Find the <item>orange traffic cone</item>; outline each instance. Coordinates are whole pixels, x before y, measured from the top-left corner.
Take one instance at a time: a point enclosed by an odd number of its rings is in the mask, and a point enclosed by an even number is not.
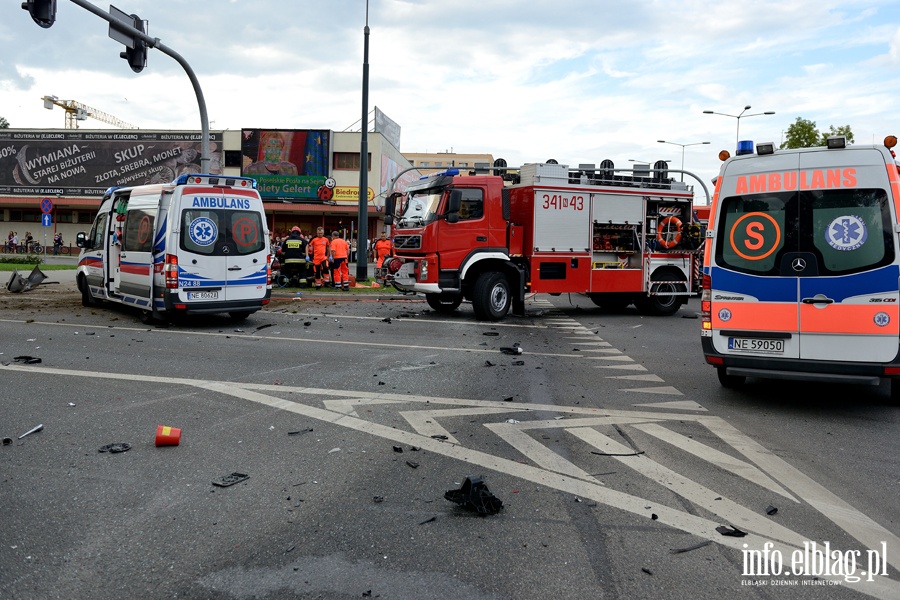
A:
[[[181,436],[181,429],[172,427],[159,425],[157,428],[155,443],[157,447],[162,446],[175,446],[179,445]]]

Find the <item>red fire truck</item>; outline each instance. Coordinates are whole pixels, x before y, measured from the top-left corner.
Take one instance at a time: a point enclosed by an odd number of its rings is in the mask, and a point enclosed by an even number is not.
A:
[[[429,176],[409,186],[403,194],[392,194],[386,203],[386,224],[392,225],[396,257],[386,260],[375,276],[402,291],[424,293],[429,305],[438,312],[452,313],[464,299],[471,301],[477,319],[499,321],[510,311],[523,316],[526,295],[536,293],[585,293],[597,306],[619,310],[633,303],[643,315],[672,315],[698,287],[694,274],[702,240],[692,212],[693,190],[683,183],[668,178],[664,163],[657,163],[652,170],[621,175],[605,160],[597,170],[586,164],[575,170],[559,164],[525,164],[514,174],[460,175],[456,168]]]

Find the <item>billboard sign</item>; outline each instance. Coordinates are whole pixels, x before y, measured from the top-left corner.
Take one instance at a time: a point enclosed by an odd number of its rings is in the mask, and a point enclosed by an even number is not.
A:
[[[242,175],[255,178],[260,195],[265,199],[277,199],[291,201],[322,202],[317,192],[329,175],[331,144],[330,130],[273,130],[243,129],[241,149],[242,157]]]
[[[0,194],[46,196],[56,194],[70,196],[101,196],[110,186],[129,186],[172,181],[182,174],[200,172],[201,141],[199,132],[148,131],[134,130],[80,131],[72,130],[40,131],[0,129]],[[210,174],[222,174],[222,133],[210,133]]]
[[[374,110],[375,114],[374,131],[383,135],[387,141],[391,143],[394,147],[399,150],[400,146],[401,130],[400,126],[388,117],[376,106]]]

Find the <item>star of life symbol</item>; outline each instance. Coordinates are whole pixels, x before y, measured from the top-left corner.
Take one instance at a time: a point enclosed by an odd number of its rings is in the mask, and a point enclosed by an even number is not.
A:
[[[720,319],[724,322],[730,320],[732,314],[730,310],[726,308],[724,308],[719,311],[718,315]]]
[[[867,230],[865,222],[859,217],[855,215],[846,215],[835,218],[826,229],[825,235],[827,243],[833,248],[840,251],[851,251],[859,248],[867,241]]]
[[[873,320],[876,325],[880,327],[886,327],[890,322],[890,317],[887,313],[883,312],[879,312],[873,316]]]
[[[189,235],[192,241],[199,246],[210,246],[217,238],[217,226],[212,220],[206,217],[198,217],[192,221],[189,227]]]

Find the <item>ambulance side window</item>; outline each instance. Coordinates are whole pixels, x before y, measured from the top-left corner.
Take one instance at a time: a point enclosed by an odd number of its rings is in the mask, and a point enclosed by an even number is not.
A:
[[[127,212],[123,233],[122,247],[124,251],[143,252],[150,252],[152,249],[155,227],[156,209],[132,209]]]
[[[90,234],[89,249],[100,249],[104,248],[104,241],[107,230],[107,221],[108,215],[105,213],[99,213],[95,221]]]

